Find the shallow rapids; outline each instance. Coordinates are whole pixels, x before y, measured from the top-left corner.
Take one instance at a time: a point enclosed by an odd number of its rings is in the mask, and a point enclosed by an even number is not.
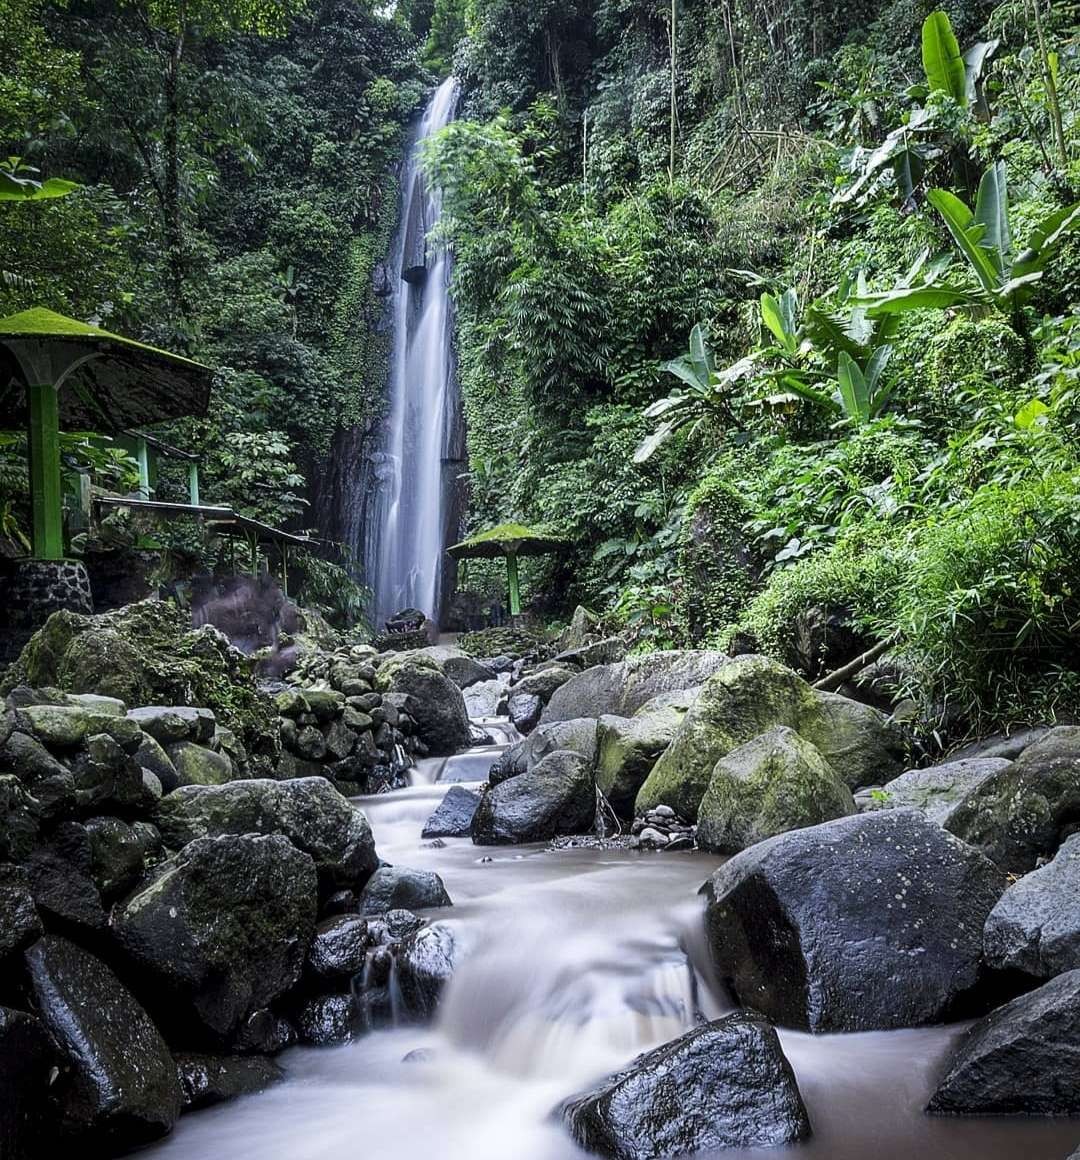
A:
[[[465,839],[447,840],[441,848],[420,840],[420,830],[459,771],[449,763],[425,767],[416,780],[442,775],[444,780],[362,800],[384,860],[440,873],[456,905],[429,917],[453,923],[467,953],[444,996],[435,1025],[376,1031],[340,1048],[295,1049],[280,1057],[287,1079],[265,1093],[184,1117],[171,1138],[151,1150],[155,1160],[562,1160],[584,1156],[550,1114],[561,1100],[645,1050],[726,1009],[723,997],[711,991],[700,930],[703,904],[695,892],[719,860],[700,853],[658,854],[536,847],[480,849]],[[780,1033],[813,1121],[814,1138],[790,1149],[723,1152],[728,1160],[785,1156],[816,1160],[1064,1160],[1080,1140],[1078,1121],[929,1118],[921,1110],[960,1027],[831,1036]],[[463,768],[482,763],[479,756],[450,760]]]

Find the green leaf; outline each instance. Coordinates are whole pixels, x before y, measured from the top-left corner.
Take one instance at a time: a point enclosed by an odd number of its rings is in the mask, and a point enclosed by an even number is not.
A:
[[[889,344],[884,344],[875,350],[867,365],[865,373],[868,394],[873,397],[881,374],[893,354],[893,347]]]
[[[863,374],[858,365],[847,352],[841,351],[838,357],[837,376],[842,406],[846,416],[861,424],[869,420],[869,405],[867,385]]]
[[[958,246],[967,258],[981,284],[988,293],[993,293],[1000,285],[1000,278],[994,265],[987,253],[979,244],[979,240],[986,231],[985,223],[976,222],[971,210],[955,195],[943,189],[932,189],[927,196],[929,201],[941,215]]]
[[[1077,203],[1054,212],[1046,218],[1032,231],[1025,249],[1013,264],[1012,272],[1015,277],[1040,270],[1065,237],[1080,226],[1080,202]]]
[[[984,172],[979,184],[974,219],[984,227],[985,231],[979,243],[980,247],[987,251],[1000,279],[1008,276],[1012,246],[1009,226],[1007,181],[1005,162],[999,161]]]
[[[785,326],[784,315],[780,304],[775,297],[767,292],[761,294],[760,307],[763,322],[779,343],[789,353],[794,355],[797,345],[794,334],[788,332]]]
[[[982,301],[965,289],[947,285],[938,285],[901,288],[869,296],[861,301],[867,308],[867,313],[871,318],[923,309],[941,309]]]
[[[662,364],[660,368],[681,380],[696,391],[701,391],[707,387],[707,381],[702,380],[688,358],[683,357]]]
[[[1050,408],[1038,398],[1033,398],[1020,409],[1014,417],[1014,423],[1020,430],[1027,430],[1039,423],[1044,422],[1050,412]]]
[[[964,60],[947,14],[939,9],[928,16],[922,27],[922,58],[924,70],[931,91],[944,91],[959,104],[967,106],[966,94],[967,90]]]
[[[702,328],[700,324],[696,324],[691,331],[689,349],[689,361],[701,383],[707,384],[712,370],[712,362],[711,355],[706,345]]]
[[[668,440],[677,428],[678,424],[672,420],[667,420],[639,444],[633,456],[633,463],[642,464],[652,457],[656,450]]]

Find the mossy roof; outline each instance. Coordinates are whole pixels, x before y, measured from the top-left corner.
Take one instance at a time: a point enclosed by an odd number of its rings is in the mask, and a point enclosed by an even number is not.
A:
[[[447,553],[456,558],[495,558],[508,555],[536,555],[550,553],[565,545],[565,539],[540,529],[534,529],[518,523],[508,522],[480,532],[449,548]]]
[[[21,342],[56,345],[54,367],[69,352],[72,360],[85,359],[62,382],[60,394],[60,420],[64,428],[116,431],[178,417],[203,414],[207,410],[213,370],[193,360],[42,308],[34,308],[0,319],[0,347],[6,347],[17,357]],[[0,378],[0,404],[13,404],[25,385],[12,367]]]

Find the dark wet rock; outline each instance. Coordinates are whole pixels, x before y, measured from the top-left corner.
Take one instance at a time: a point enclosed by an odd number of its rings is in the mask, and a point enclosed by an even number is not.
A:
[[[307,955],[305,977],[318,984],[346,982],[363,970],[368,949],[373,943],[366,919],[356,914],[346,914],[325,919],[319,923]]]
[[[1026,748],[1016,761],[982,781],[953,811],[946,824],[947,829],[986,854],[1006,871],[1020,874],[1034,868],[1041,857],[1052,856],[1080,817],[1080,726],[1053,728],[1044,738]]]
[[[1036,978],[1047,978],[1080,968],[1080,833],[1068,839],[1051,862],[1023,877],[1005,892],[988,917],[984,932],[984,947],[987,963],[996,968],[1018,970]]]
[[[104,901],[109,902],[130,890],[139,882],[144,870],[144,854],[142,842],[132,827],[113,817],[90,818],[85,825],[90,844],[91,873]]]
[[[168,1133],[180,1112],[181,1092],[175,1065],[161,1036],[148,1015],[108,966],[76,945],[56,935],[47,935],[26,952],[27,976],[36,1012],[64,1055],[60,1074],[54,1087],[63,1133],[78,1140],[80,1147],[117,1152],[142,1144]]]
[[[273,1055],[296,1043],[296,1031],[287,1018],[267,1008],[263,1008],[251,1013],[232,1037],[230,1046],[237,1051]]]
[[[489,774],[489,780],[492,786],[531,769],[548,754],[561,750],[569,750],[579,753],[591,767],[596,761],[598,744],[597,721],[591,718],[583,718],[540,725],[526,738],[507,749],[493,765]]]
[[[1080,970],[1073,970],[1006,1004],[976,1023],[961,1041],[926,1109],[934,1113],[982,1114],[1080,1115],[1080,1070],[1074,1062],[1080,1052]]]
[[[21,860],[27,857],[33,848],[38,838],[41,811],[38,802],[31,795],[18,777],[10,774],[0,776],[0,859]]]
[[[58,1062],[54,1045],[41,1022],[26,1012],[0,1006],[0,1156],[14,1160],[43,1152],[44,1137],[51,1133],[49,1098],[51,1068]]]
[[[281,836],[233,835],[192,840],[181,852],[162,864],[142,888],[113,909],[112,925],[121,947],[140,970],[159,1013],[174,1026],[184,1046],[202,1039],[228,1039],[250,1015],[290,989],[298,980],[314,930],[317,904],[317,877],[313,861]]]
[[[365,883],[378,864],[373,837],[365,815],[333,787],[324,777],[315,777],[281,781],[258,779],[236,781],[220,787],[182,787],[161,801],[157,819],[165,842],[177,850],[195,838],[247,833],[258,834],[281,834],[314,859],[325,894],[336,888],[358,888]]]
[[[999,758],[1014,760],[1028,747],[1043,739],[1052,730],[1048,725],[1019,729],[1007,734],[996,734],[976,740],[954,751],[950,756],[950,762],[972,759]]]
[[[358,1014],[355,1001],[351,992],[318,996],[304,1001],[295,1012],[294,1019],[299,1042],[317,1046],[326,1046],[348,1042],[356,1031]]]
[[[658,759],[671,742],[684,713],[676,708],[667,708],[626,718],[606,715],[599,719],[596,732],[597,749],[596,786],[606,797],[611,807],[620,818],[633,817],[635,797]]]
[[[790,728],[779,726],[730,752],[716,763],[698,814],[697,841],[702,848],[730,855],[765,839],[797,828],[811,826],[856,812],[851,792],[815,746]]]
[[[698,687],[729,659],[725,654],[708,650],[664,651],[632,657],[616,664],[598,665],[579,674],[563,685],[552,696],[541,717],[544,723],[584,717],[597,718],[606,714],[629,717],[658,694]]]
[[[708,937],[719,976],[741,1003],[783,1025],[820,1032],[889,1029],[944,1021],[983,1001],[982,928],[1005,887],[1004,875],[985,858],[912,810],[855,815],[775,837],[744,850],[718,869],[706,884]]]
[[[92,935],[106,928],[107,917],[98,888],[92,877],[92,851],[88,830],[78,822],[65,822],[57,826],[47,841],[38,847],[24,862],[36,907],[43,917],[61,928],[72,932]]]
[[[494,845],[546,841],[559,835],[586,832],[592,827],[596,809],[595,785],[590,764],[579,754],[562,749],[548,755],[530,770],[484,791],[472,823],[472,840],[478,845]]]
[[[684,816],[694,818],[717,761],[735,749],[776,726],[787,726],[812,743],[849,788],[884,782],[899,772],[902,737],[893,723],[880,711],[840,696],[815,690],[793,671],[765,657],[747,653],[718,668],[704,684],[667,750],[659,760],[638,794],[636,813],[667,803]]]
[[[564,1103],[560,1112],[577,1142],[588,1151],[619,1160],[659,1160],[727,1148],[751,1148],[784,1145],[810,1136],[811,1126],[791,1068],[774,1029],[760,1018],[738,1013],[698,1027],[634,1060],[628,1067],[602,1081],[597,1087]]]
[[[144,770],[148,770],[156,776],[161,785],[163,792],[168,793],[175,789],[180,783],[175,766],[159,742],[146,733],[142,738],[134,755],[135,762]]]
[[[404,940],[425,926],[425,921],[409,910],[398,908],[377,916],[369,917],[367,921],[370,936],[374,944],[386,945]]]
[[[405,940],[396,954],[397,980],[405,1010],[414,1017],[420,1019],[430,1018],[437,1006],[443,990],[454,972],[459,949],[453,930],[448,924],[440,922],[420,929]]]
[[[84,750],[77,755],[73,765],[77,808],[83,812],[129,812],[142,806],[145,802],[141,770],[136,760],[127,753],[115,739],[105,734],[98,734],[87,738]]]
[[[425,824],[421,834],[422,838],[464,837],[469,835],[472,821],[479,803],[479,794],[458,785],[453,785]]]
[[[510,721],[518,731],[524,735],[531,733],[539,723],[544,706],[543,700],[537,695],[524,692],[512,691],[509,695],[507,703],[507,711]]]
[[[12,730],[0,748],[0,772],[16,774],[39,805],[41,820],[51,821],[70,816],[75,811],[76,805],[74,778],[68,768],[45,749],[37,739],[25,732]]]
[[[908,771],[884,785],[881,794],[867,805],[867,809],[912,808],[920,809],[931,821],[946,827],[959,806],[989,778],[1007,768],[1012,763],[1005,758],[989,757],[954,760],[931,767]]]
[[[375,871],[364,889],[360,899],[361,912],[366,915],[377,915],[400,909],[417,910],[453,905],[441,879],[435,872],[399,867],[384,866]]]
[[[209,1106],[261,1091],[283,1078],[282,1069],[271,1059],[259,1055],[226,1056],[191,1053],[178,1053],[176,1059],[183,1095],[183,1109],[187,1111]]]
[[[32,896],[29,878],[25,869],[6,863],[0,863],[0,962],[29,945],[42,933],[42,926]]]
[[[153,823],[141,820],[132,823],[132,829],[139,842],[143,853],[144,865],[156,864],[164,855],[164,844],[159,830]]]

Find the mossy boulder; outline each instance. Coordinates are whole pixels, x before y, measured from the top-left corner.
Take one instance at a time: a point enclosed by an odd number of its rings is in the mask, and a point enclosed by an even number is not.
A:
[[[881,711],[836,695],[816,692],[793,671],[763,656],[747,655],[728,661],[706,681],[671,743],[639,791],[635,807],[638,815],[663,803],[684,817],[694,818],[717,762],[738,747],[777,726],[787,726],[812,743],[849,788],[883,781],[899,772],[902,738]]]
[[[1061,726],[1050,731],[1044,738],[1025,749],[1017,760],[987,777],[956,806],[945,824],[949,831],[982,851],[1006,871],[1023,874],[1033,869],[1040,858],[1053,855],[1074,827],[1080,812],[1080,726]]]
[[[718,760],[699,810],[697,839],[701,848],[731,855],[755,843],[787,831],[816,824],[855,813],[853,795],[815,746],[787,726],[777,726]]]
[[[132,963],[145,1001],[171,1031],[178,1045],[229,1041],[251,1014],[275,1001],[298,981],[314,931],[317,907],[317,874],[313,860],[282,836],[245,834],[197,839],[160,866],[152,878],[113,910],[112,925],[119,944]]]
[[[314,860],[325,893],[338,888],[360,889],[379,865],[367,817],[322,776],[281,781],[262,779],[236,781],[224,786],[185,786],[164,798],[158,808],[158,824],[166,845],[179,850],[198,838],[245,834],[280,834]]]
[[[636,795],[656,762],[671,742],[686,712],[674,705],[626,718],[606,715],[599,719],[596,732],[597,742],[596,784],[618,816],[632,819]]]
[[[250,663],[220,632],[208,625],[193,629],[187,615],[168,601],[146,600],[109,612],[87,617],[67,611],[55,612],[29,642],[7,672],[0,690],[4,695],[18,685],[53,686],[66,692],[99,694],[118,698],[129,705],[199,706],[211,709],[221,724],[238,734],[257,767],[270,768],[280,753],[273,702],[258,690]]]
[[[576,675],[553,693],[542,715],[541,724],[585,717],[599,717],[606,714],[630,717],[649,700],[661,694],[698,687],[731,660],[724,653],[708,650],[668,650],[635,656],[614,664],[595,666]]]

